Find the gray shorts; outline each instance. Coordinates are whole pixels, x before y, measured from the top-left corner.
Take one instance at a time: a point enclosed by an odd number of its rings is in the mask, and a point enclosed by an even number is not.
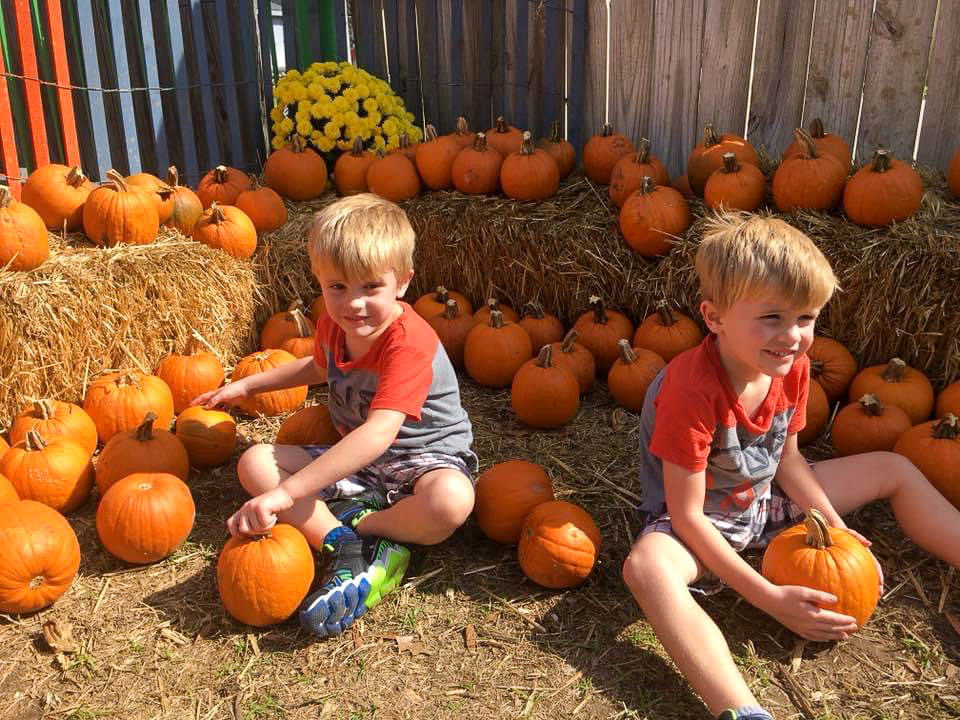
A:
[[[415,483],[424,474],[436,469],[449,468],[459,471],[468,478],[473,485],[475,482],[464,460],[456,456],[435,452],[395,455],[380,459],[327,487],[320,494],[321,499],[328,500],[347,498],[372,490],[385,496],[387,504],[391,505],[412,494]],[[315,459],[331,447],[330,445],[307,445],[302,448]]]
[[[734,521],[728,516],[706,515],[711,522],[738,553],[746,549],[764,548],[774,536],[784,529],[803,520],[804,514],[800,507],[788,498],[777,486],[773,484],[769,497],[759,500],[752,509],[748,522]],[[691,591],[705,595],[712,595],[721,591],[725,586],[722,580],[705,568],[703,574],[689,586]],[[654,532],[661,532],[670,535],[686,547],[674,531],[669,515],[663,515],[652,520],[642,528],[641,536]]]

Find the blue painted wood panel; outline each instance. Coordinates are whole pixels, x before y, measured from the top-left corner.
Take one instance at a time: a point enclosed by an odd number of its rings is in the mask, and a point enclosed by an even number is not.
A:
[[[188,89],[189,81],[185,52],[184,40],[178,0],[167,0],[167,19],[170,32],[171,53],[175,71],[177,106],[181,135],[181,145],[183,149],[183,159],[172,158],[173,162],[179,165],[180,174],[186,184],[196,185],[200,178],[200,174],[193,122],[193,113]]]
[[[82,37],[87,41],[83,43],[83,63],[86,80],[90,89],[87,94],[90,109],[93,140],[96,149],[97,169],[85,168],[91,178],[106,180],[106,172],[112,168],[114,163],[110,150],[110,141],[107,125],[101,78],[95,38],[94,16],[90,0],[78,0],[77,5],[79,25]]]
[[[239,168],[247,168],[245,148],[242,136],[237,99],[237,89],[233,61],[233,52],[230,37],[234,33],[230,31],[231,26],[228,18],[227,5],[227,0],[217,0],[216,4],[217,32],[219,48],[218,59],[220,71],[220,79],[223,84],[223,91],[226,103],[228,132],[230,141],[228,148],[232,164]],[[240,33],[238,28],[235,32]]]
[[[207,48],[204,33],[202,10],[200,0],[191,0],[190,6],[191,14],[191,30],[197,70],[197,78],[200,91],[202,114],[202,122],[207,150],[207,155],[201,168],[201,173],[221,163],[221,153],[218,135],[215,126],[214,111],[209,66],[207,58]]]
[[[143,45],[151,117],[153,126],[154,140],[158,168],[152,170],[162,177],[162,171],[169,165],[169,153],[160,91],[160,87],[157,61],[157,51],[154,36],[154,24],[149,0],[139,0],[140,27]]]

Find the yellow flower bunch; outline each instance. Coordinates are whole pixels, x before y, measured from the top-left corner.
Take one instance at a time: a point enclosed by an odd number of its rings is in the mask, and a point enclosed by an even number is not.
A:
[[[299,135],[305,143],[321,153],[350,149],[356,137],[363,138],[365,148],[390,150],[398,147],[400,136],[405,132],[412,144],[422,139],[422,132],[414,123],[414,115],[406,110],[403,103],[386,82],[347,62],[314,63],[302,73],[293,68],[280,77],[273,90],[275,104],[271,111],[273,149],[278,149],[291,143],[294,135]]]

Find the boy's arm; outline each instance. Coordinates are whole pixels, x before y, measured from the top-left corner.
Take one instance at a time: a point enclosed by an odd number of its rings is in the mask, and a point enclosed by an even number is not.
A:
[[[822,512],[832,527],[846,528],[846,525],[834,508],[826,493],[814,474],[807,461],[799,451],[797,433],[788,433],[774,480],[790,499],[806,513],[812,507]]]
[[[315,362],[312,355],[287,364],[234,381],[214,390],[204,393],[192,400],[190,404],[199,404],[209,409],[221,404],[234,404],[238,399],[262,392],[318,383],[326,379],[322,370]]]

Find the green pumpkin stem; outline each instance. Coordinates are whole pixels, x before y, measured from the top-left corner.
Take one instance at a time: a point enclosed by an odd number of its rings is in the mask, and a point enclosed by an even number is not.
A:
[[[564,338],[561,344],[561,351],[565,353],[572,353],[580,333],[575,330],[571,329]]]
[[[667,300],[663,299],[657,302],[656,310],[661,322],[664,327],[671,327],[676,323],[676,319],[671,309]]]
[[[89,180],[78,166],[73,166],[66,175],[65,179],[67,184],[73,187],[79,187]]]
[[[885,405],[873,394],[864,394],[858,401],[864,413],[869,416],[874,417],[878,417],[882,415],[885,409]]]
[[[728,173],[736,173],[740,168],[735,153],[725,153],[722,155],[723,165],[723,172]]]
[[[114,169],[107,170],[108,181],[113,182],[115,189],[119,192],[127,192],[129,189],[125,179],[119,172]]]
[[[794,129],[794,137],[805,149],[806,155],[810,158],[816,158],[820,156],[819,152],[811,134],[809,134],[801,128]]]
[[[549,343],[542,346],[537,356],[536,366],[546,369],[552,367],[552,348]]]
[[[934,426],[932,436],[936,439],[942,439],[953,440],[960,437],[960,420],[950,412],[943,416]]]
[[[812,508],[807,512],[804,524],[807,533],[805,540],[806,544],[816,549],[823,549],[832,545],[833,543],[829,533],[830,527],[825,516],[817,509]]]
[[[148,411],[140,425],[138,425],[134,432],[135,439],[141,442],[145,442],[151,440],[153,436],[153,424],[157,417],[156,413],[152,411]]]
[[[598,296],[590,296],[589,301],[589,305],[592,307],[594,315],[594,323],[599,324],[607,324],[608,320],[608,317],[605,310],[602,299]]]
[[[825,137],[825,132],[822,119],[817,116],[810,121],[809,128],[809,134],[812,138],[821,139]]]
[[[624,363],[629,365],[635,363],[638,357],[631,347],[629,341],[623,338],[619,338],[617,343],[621,358]]]
[[[901,358],[892,358],[889,362],[882,376],[883,380],[887,382],[896,383],[902,381],[907,365]]]
[[[5,209],[10,206],[12,198],[9,187],[6,185],[0,185],[0,209]]]
[[[540,304],[535,301],[530,301],[523,307],[523,317],[530,316],[536,319],[543,319],[545,316],[545,312]]]
[[[504,327],[504,323],[503,316],[502,312],[498,310],[491,310],[490,317],[489,326],[498,329]]]
[[[888,171],[891,166],[891,158],[888,151],[884,149],[876,149],[872,162],[871,171],[881,173]]]
[[[25,449],[29,452],[42,450],[47,447],[47,442],[35,429],[31,429],[26,432],[24,443]]]

